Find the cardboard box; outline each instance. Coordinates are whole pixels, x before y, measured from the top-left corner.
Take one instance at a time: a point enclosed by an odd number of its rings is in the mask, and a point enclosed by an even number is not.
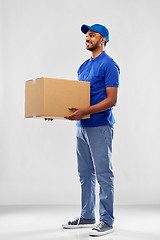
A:
[[[49,117],[62,119],[64,116],[68,116],[74,112],[70,110],[69,111],[68,107],[77,107],[82,108],[90,106],[90,82],[86,82],[75,80],[66,80],[62,79],[46,78],[42,77],[35,80],[29,80],[25,82],[25,118],[34,118],[32,117],[41,118]],[[87,115],[83,118],[89,118],[91,115]]]

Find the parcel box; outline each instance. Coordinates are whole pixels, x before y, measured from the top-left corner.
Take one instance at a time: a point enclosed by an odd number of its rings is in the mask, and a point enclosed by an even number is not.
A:
[[[47,78],[41,77],[43,78],[38,78],[34,80],[29,80],[25,82],[25,117],[28,118],[36,117],[39,118],[51,117],[56,118],[64,118],[64,116],[68,116],[74,112],[70,110],[69,111],[68,107],[75,107],[84,108],[90,106],[90,83],[82,81],[74,80],[67,80],[61,79]],[[86,118],[90,118],[90,114],[83,117]]]

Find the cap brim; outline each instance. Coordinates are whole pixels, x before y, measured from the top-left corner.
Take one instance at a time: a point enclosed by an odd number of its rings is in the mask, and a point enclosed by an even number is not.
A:
[[[81,26],[81,30],[85,35],[87,33],[90,28],[90,26],[84,24]]]

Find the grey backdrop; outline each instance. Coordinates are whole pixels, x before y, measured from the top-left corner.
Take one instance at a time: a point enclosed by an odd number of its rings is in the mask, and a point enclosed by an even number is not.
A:
[[[160,6],[160,0],[103,0],[99,1],[85,0],[5,0],[0,2],[0,21],[1,31],[0,60],[1,64],[0,83],[0,204],[80,204],[80,190],[75,151],[75,133],[76,129],[75,122],[70,122],[66,120],[56,120],[52,122],[46,122],[42,120],[24,118],[24,88],[26,80],[43,76],[56,78],[77,79],[77,67],[91,55],[85,48],[85,37],[80,31],[80,26],[84,23],[89,24],[100,23],[106,25],[110,32],[110,41],[107,45],[106,51],[121,67],[119,99],[114,112],[116,119],[113,153],[113,164],[115,176],[115,204],[160,204],[159,184],[160,180],[160,143],[159,110],[159,75],[160,37],[159,28],[160,16],[159,12]]]

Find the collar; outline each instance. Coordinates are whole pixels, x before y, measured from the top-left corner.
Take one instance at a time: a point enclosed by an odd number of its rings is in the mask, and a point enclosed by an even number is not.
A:
[[[95,61],[99,60],[105,56],[106,54],[106,52],[104,50],[101,54],[96,57],[97,58],[92,59],[92,57],[90,57],[90,61]]]

